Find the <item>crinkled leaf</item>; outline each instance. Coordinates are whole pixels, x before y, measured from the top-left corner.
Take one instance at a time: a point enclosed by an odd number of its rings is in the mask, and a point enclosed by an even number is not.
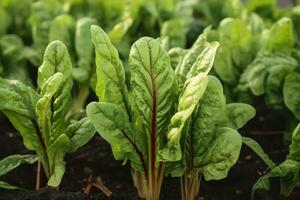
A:
[[[187,121],[191,116],[195,109],[199,101],[205,92],[208,81],[207,75],[202,73],[201,73],[196,76],[186,81],[185,86],[179,100],[177,111],[171,118],[171,126],[170,130],[167,135],[168,141],[166,148],[160,151],[160,156],[162,160],[170,161],[174,161],[182,159],[182,153],[180,145],[181,134],[184,127]]]
[[[49,124],[50,138],[48,139],[54,140],[61,134],[66,130],[67,126],[65,121],[65,117],[69,110],[71,103],[71,91],[73,82],[72,73],[72,65],[66,46],[62,42],[58,41],[54,41],[49,44],[45,52],[43,64],[39,67],[38,76],[38,85],[42,95],[46,92],[47,84],[45,83],[49,84],[48,79],[54,75],[59,72],[61,74],[59,78],[62,85],[58,86],[58,82],[53,81],[57,91],[53,95],[50,100],[48,95],[44,97],[49,99],[50,102],[48,110],[49,110],[51,117]]]
[[[208,80],[207,75],[211,68],[212,68],[216,52],[219,45],[217,42],[212,42],[202,51],[193,65],[190,71],[188,72],[187,77],[188,78],[185,83],[180,96],[176,113],[172,116],[171,121],[171,126],[170,130],[167,135],[168,141],[167,146],[160,152],[160,156],[162,160],[176,161],[182,159],[182,151],[180,145],[181,133],[188,120],[194,111],[199,101],[205,92]]]
[[[190,139],[190,144],[185,144],[186,148],[189,149],[188,155],[188,159],[192,159],[192,167],[198,168],[200,167],[205,154],[211,146],[214,137],[216,125],[217,120],[221,117],[225,109],[226,102],[225,97],[223,93],[223,88],[221,82],[216,78],[210,75],[208,79],[208,84],[204,94],[199,103],[198,108],[195,113],[192,119],[192,123],[189,135]],[[188,146],[191,145],[191,147]]]
[[[250,90],[255,96],[259,96],[265,94],[266,90],[266,83],[267,77],[270,71],[278,66],[286,66],[291,68],[295,68],[296,65],[297,67],[297,61],[293,58],[287,54],[278,52],[274,53],[267,52],[265,51],[261,51],[252,63],[248,65],[246,69],[243,73],[240,78],[240,81],[238,86],[238,90],[242,92],[245,91]]]
[[[211,146],[208,150],[202,162],[201,172],[202,172],[206,181],[213,180],[218,180],[222,179],[226,177],[231,167],[235,164],[238,159],[240,152],[242,144],[242,140],[240,134],[236,131],[230,128],[219,128],[216,133],[216,137]]]
[[[43,83],[43,87],[41,93],[42,96],[40,98],[37,102],[36,106],[37,120],[40,127],[41,133],[43,134],[42,136],[47,146],[52,145],[48,142],[50,142],[51,132],[53,108],[52,103],[53,105],[54,98],[57,93],[62,86],[63,82],[63,74],[59,72],[57,72],[46,81]]]
[[[293,72],[293,70],[292,66],[286,65],[278,65],[271,69],[268,76],[266,80],[266,93],[265,100],[266,104],[272,107],[273,108],[282,109],[284,105],[283,94],[283,87],[285,79],[285,77],[289,74]]]
[[[187,78],[186,77],[188,73],[197,59],[197,58],[207,45],[208,44],[207,39],[207,34],[209,33],[210,29],[211,28],[207,28],[197,39],[194,43],[192,47],[186,52],[181,62],[176,66],[175,73],[180,86],[183,86],[184,83]]]
[[[288,75],[285,79],[284,85],[283,86],[283,90],[284,102],[286,106],[294,115],[299,121],[300,119],[300,92],[299,94],[300,88],[300,74],[296,73],[295,73]]]
[[[279,51],[285,53],[290,53],[294,45],[294,39],[293,26],[292,22],[290,18],[282,18],[273,25],[270,30],[268,39],[266,42],[265,47],[267,51],[272,52]]]
[[[192,66],[191,69],[187,75],[187,79],[191,78],[199,74],[200,73],[208,74],[212,67],[214,63],[215,58],[219,45],[219,43],[217,42],[212,42],[208,44],[206,48],[205,47],[199,56],[198,56],[196,61],[195,62]]]
[[[256,113],[255,108],[248,104],[242,103],[232,103],[226,105],[225,111],[222,116],[217,122],[219,126],[228,127],[235,129],[239,129],[245,125],[248,121],[254,117]]]

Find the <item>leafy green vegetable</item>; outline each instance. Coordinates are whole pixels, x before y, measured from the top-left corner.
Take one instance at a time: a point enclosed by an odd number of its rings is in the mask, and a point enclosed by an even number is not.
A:
[[[177,139],[171,129],[168,135],[167,151],[163,150],[161,153],[162,158],[171,161],[178,161],[174,164],[170,162],[167,166],[167,172],[174,176],[181,176],[181,181],[182,199],[194,199],[198,194],[201,177],[204,176],[204,180],[219,180],[226,177],[230,168],[234,165],[238,158],[242,144],[242,138],[239,133],[235,130],[240,128],[250,119],[254,117],[255,113],[255,109],[246,104],[226,104],[221,83],[216,77],[209,76],[206,90],[198,102],[194,114],[186,119],[181,119],[181,122],[184,122],[182,135],[180,138],[180,143],[176,142]]]
[[[300,124],[298,124],[298,125],[294,131],[292,137],[292,142],[290,146],[289,147],[289,153],[285,161],[273,168],[267,173],[258,179],[258,180],[254,185],[252,191],[253,196],[255,192],[255,191],[259,189],[263,189],[268,190],[270,189],[270,179],[275,177],[279,178],[281,187],[280,190],[280,194],[285,196],[288,197],[291,193],[294,188],[300,180],[299,178],[300,166],[300,159],[299,155],[300,145]]]
[[[88,105],[87,110],[88,116],[101,136],[111,144],[112,150],[115,158],[119,160],[130,160],[131,166],[133,170],[133,176],[134,182],[140,196],[147,199],[158,199],[161,185],[164,168],[164,163],[158,159],[158,152],[163,148],[166,138],[165,133],[169,130],[168,125],[175,107],[176,91],[175,73],[170,63],[169,57],[167,53],[156,40],[149,38],[142,38],[135,42],[131,50],[129,58],[130,74],[130,85],[126,85],[125,74],[125,70],[120,59],[117,51],[103,30],[93,25],[91,29],[92,35],[92,40],[95,46],[97,71],[97,78],[96,93],[100,101],[99,103],[94,102]],[[186,88],[181,96],[193,95],[194,91],[197,91],[198,101],[205,89],[207,81],[205,77],[212,65],[212,62],[218,45],[213,43],[208,47],[199,56],[195,55],[195,59],[188,74],[189,80],[186,84]],[[179,109],[186,107],[182,101],[183,105],[179,105]],[[192,108],[189,114],[190,116],[194,109]],[[200,89],[199,93],[196,89]]]
[[[254,116],[255,110],[250,106],[243,104],[234,104],[225,109],[225,99],[220,81],[216,78],[208,75],[212,67],[218,46],[217,42],[210,43],[205,40],[208,30],[200,36],[191,49],[185,51],[184,55],[176,54],[184,58],[179,60],[174,73],[169,57],[158,41],[151,38],[141,38],[133,44],[129,57],[130,77],[130,82],[126,82],[125,70],[116,49],[105,32],[97,26],[92,26],[91,31],[96,54],[97,76],[96,93],[99,98],[99,102],[92,102],[87,107],[87,115],[99,133],[111,146],[114,157],[118,160],[129,160],[133,171],[133,179],[140,198],[153,199],[158,199],[164,170],[166,168],[166,174],[181,175],[197,171],[194,178],[198,180],[199,173],[203,174],[206,180],[226,178],[228,171],[238,158],[242,142],[241,136],[233,129],[227,127],[239,128]],[[222,113],[227,116],[226,120],[221,121]],[[191,167],[188,163],[194,163]],[[189,177],[184,177],[189,181]]]
[[[287,76],[286,77],[284,82],[283,89],[284,102],[287,107],[294,115],[299,121],[300,119],[300,99],[299,95],[300,83],[300,74],[298,73],[292,73]]]
[[[72,64],[65,45],[61,42],[55,41],[48,45],[44,56],[44,60],[38,71],[38,81],[37,79],[38,90],[36,91],[22,83],[18,81],[0,79],[0,92],[1,90],[0,100],[1,104],[0,109],[9,119],[16,129],[19,131],[23,138],[25,146],[30,150],[36,151],[48,178],[48,185],[54,187],[59,186],[65,169],[64,155],[68,152],[73,151],[83,145],[91,138],[95,131],[87,119],[83,119],[73,124],[65,120],[71,104],[71,92],[73,80],[72,75]]]
[[[21,38],[19,36],[12,34],[7,34],[3,36],[2,36],[0,40],[0,49],[2,57],[3,67],[3,75],[7,78],[21,81],[29,85],[32,85],[32,82],[29,76],[29,74],[26,67],[26,61],[25,57],[24,52],[23,53],[25,47],[23,42]]]
[[[37,157],[34,155],[10,155],[10,156],[3,158],[5,159],[0,160],[0,177],[6,174],[16,168],[22,164],[32,164],[36,162],[37,161]],[[21,189],[21,188],[14,186],[13,186],[6,182],[2,181],[0,181],[0,188],[11,190],[17,189]]]

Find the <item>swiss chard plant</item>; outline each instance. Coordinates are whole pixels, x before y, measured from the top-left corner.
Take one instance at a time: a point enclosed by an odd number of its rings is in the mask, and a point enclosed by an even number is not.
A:
[[[227,104],[224,96],[222,84],[216,77],[212,76],[199,77],[208,72],[207,64],[204,60],[209,60],[209,53],[205,53],[207,44],[206,39],[211,29],[207,29],[198,38],[190,49],[171,49],[169,53],[175,66],[175,72],[177,79],[178,86],[180,93],[176,113],[171,117],[167,139],[167,144],[159,153],[160,159],[166,162],[165,173],[174,176],[181,177],[181,191],[183,200],[194,200],[199,193],[201,177],[208,181],[211,180],[219,180],[226,177],[230,169],[238,159],[243,140],[237,129],[241,128],[247,121],[254,117],[255,113],[255,109],[250,105],[242,103],[233,103]],[[195,71],[194,61],[202,61],[199,68]],[[248,144],[252,148],[259,154],[258,148],[252,145],[253,141]],[[202,79],[206,81],[201,83],[196,82]],[[192,76],[197,71],[198,75]],[[202,54],[197,58],[198,53]]]
[[[230,168],[237,160],[242,142],[241,136],[234,130],[239,128],[255,114],[255,110],[250,106],[245,104],[232,104],[226,105],[221,84],[217,78],[208,75],[213,63],[218,46],[217,42],[207,43],[205,34],[201,35],[190,50],[185,50],[185,62],[173,62],[178,64],[175,72],[171,65],[169,56],[166,51],[157,40],[146,37],[140,39],[133,44],[129,57],[130,78],[125,75],[125,71],[116,49],[112,44],[107,34],[100,28],[92,25],[91,32],[96,54],[97,78],[96,93],[99,98],[99,102],[92,102],[87,107],[87,115],[99,133],[111,146],[114,157],[118,160],[130,161],[134,183],[140,197],[149,200],[158,199],[164,173],[170,174],[171,172],[179,176],[185,174],[183,179],[189,179],[185,184],[190,186],[182,192],[190,193],[185,198],[193,199],[198,190],[200,174],[204,173],[207,179],[220,179],[226,176]],[[190,147],[197,148],[198,156],[193,157],[192,152],[187,159],[186,155]],[[190,145],[184,146],[181,152],[181,143]],[[195,160],[196,165],[188,165]],[[195,175],[191,179],[190,174]],[[199,169],[204,169],[205,173]]]
[[[279,20],[267,29],[261,18],[254,14],[238,18],[226,18],[221,22],[216,35],[221,45],[216,57],[214,72],[220,79],[223,85],[227,100],[231,102],[253,102],[260,97],[266,106],[286,116],[287,126],[286,124],[287,133],[291,131],[299,121],[299,112],[296,105],[299,103],[298,93],[292,93],[299,87],[297,82],[299,71],[299,60],[295,54],[296,48],[295,38],[293,25],[291,19],[287,18],[283,18]],[[285,138],[288,143],[290,134],[285,134]]]
[[[298,125],[295,129],[292,134],[292,141],[289,147],[289,153],[286,158],[286,160],[277,166],[273,167],[271,170],[261,177],[258,180],[253,187],[252,191],[253,197],[255,196],[255,192],[262,189],[265,190],[270,190],[271,186],[271,179],[277,178],[278,179],[280,183],[280,187],[279,194],[284,195],[282,196],[288,197],[300,181],[300,124],[298,124]]]
[[[22,164],[32,164],[36,162],[37,161],[37,157],[34,155],[10,155],[0,160],[0,177],[5,175]],[[17,189],[21,189],[20,187],[14,186],[4,181],[1,181],[0,179],[0,188],[11,190]]]
[[[255,113],[255,109],[250,105],[242,103],[235,103],[227,104],[223,92],[222,83],[215,77],[209,75],[206,89],[199,102],[195,103],[196,107],[194,113],[185,120],[175,121],[176,117],[183,116],[181,109],[171,120],[171,130],[169,131],[167,148],[163,150],[161,156],[167,161],[177,161],[174,163],[168,163],[166,169],[166,173],[176,177],[181,177],[181,191],[183,200],[194,200],[198,194],[200,187],[200,183],[202,176],[206,181],[213,180],[219,180],[227,177],[228,171],[236,162],[239,156],[242,144],[242,137],[236,130],[240,128],[250,119],[254,117]],[[180,102],[184,102],[184,95],[180,98],[178,107],[181,106]],[[181,137],[179,130],[181,127]]]
[[[250,94],[254,96],[262,96],[266,105],[273,109],[278,110],[285,114],[288,122],[287,128],[287,132],[291,132],[295,127],[295,122],[300,120],[298,105],[299,105],[299,93],[295,92],[299,86],[299,65],[297,59],[293,57],[293,53],[295,41],[292,23],[289,18],[283,18],[272,26],[270,30],[263,32],[262,36],[264,43],[253,61],[249,64],[241,75],[237,89],[240,96],[246,96],[243,94]],[[290,141],[290,134],[286,134],[287,141]]]
[[[70,108],[72,102],[71,91],[73,83],[72,70],[72,64],[66,47],[61,41],[54,41],[48,45],[44,55],[44,60],[38,71],[37,89],[35,90],[19,81],[15,80],[0,79],[0,109],[8,118],[13,125],[20,133],[23,139],[24,144],[28,149],[36,152],[48,179],[48,185],[52,187],[58,187],[65,170],[64,154],[74,151],[83,145],[94,135],[95,131],[92,125],[87,118],[83,118],[78,121],[67,121],[66,116]]]

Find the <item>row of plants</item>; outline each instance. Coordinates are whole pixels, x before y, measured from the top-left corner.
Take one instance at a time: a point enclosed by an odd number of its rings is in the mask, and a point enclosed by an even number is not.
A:
[[[76,151],[88,143],[97,131],[102,138],[110,144],[114,158],[130,165],[133,182],[140,198],[150,200],[159,199],[163,176],[181,177],[181,197],[185,200],[195,199],[199,193],[201,178],[207,181],[224,179],[233,165],[237,162],[243,144],[249,146],[270,168],[253,186],[253,199],[256,190],[262,189],[269,190],[271,177],[280,177],[280,194],[288,197],[299,181],[300,159],[300,109],[300,79],[298,29],[300,10],[298,6],[283,9],[276,6],[276,1],[270,0],[261,1],[251,0],[244,4],[237,0],[215,1],[178,0],[158,1],[131,0],[121,1],[23,0],[2,0],[0,4],[0,58],[1,67],[0,90],[0,110],[20,134],[27,149],[35,155],[12,155],[0,160],[0,177],[24,163],[38,163],[38,168],[42,166],[49,187],[58,188],[65,172],[65,155]],[[241,135],[238,130],[254,117],[259,104],[274,110],[286,117],[286,130],[283,137],[289,151],[286,160],[280,164],[274,163],[255,140]],[[6,189],[21,189],[1,180],[0,187]],[[100,99],[95,103],[88,100],[94,94]],[[36,190],[40,188],[40,178],[37,178]]]

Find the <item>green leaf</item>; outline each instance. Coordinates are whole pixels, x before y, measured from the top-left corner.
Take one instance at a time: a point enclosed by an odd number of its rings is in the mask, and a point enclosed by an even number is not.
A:
[[[140,147],[139,142],[144,138],[138,138],[142,136],[135,135],[133,131],[129,121],[128,116],[124,110],[120,106],[111,103],[101,102],[99,103],[93,102],[88,105],[86,110],[88,118],[92,123],[97,131],[111,146],[113,154],[116,160],[130,160],[133,167],[137,170],[142,170],[142,162],[140,153],[146,152]]]
[[[247,66],[246,70],[243,73],[240,78],[240,81],[237,89],[241,92],[250,90],[255,96],[259,96],[265,94],[266,90],[266,83],[269,72],[271,72],[276,68],[279,66],[285,66],[292,69],[297,67],[297,61],[289,55],[284,53],[279,52],[273,53],[263,50],[259,52],[259,53],[253,62]]]
[[[163,23],[161,30],[161,36],[163,40],[165,39],[169,50],[170,49],[175,47],[179,47],[184,48],[186,44],[186,40],[185,36],[187,31],[186,30],[185,21],[181,18],[173,18],[175,19],[171,19]]]
[[[167,135],[168,141],[167,146],[160,152],[160,156],[162,160],[174,161],[182,159],[182,151],[180,145],[181,134],[184,127],[188,121],[195,109],[199,101],[205,92],[208,81],[207,75],[211,68],[212,68],[217,49],[219,45],[217,42],[212,42],[202,51],[195,62],[192,66],[191,70],[188,72],[187,77],[188,78],[185,83],[180,96],[176,113],[172,116],[171,121],[171,126],[170,130]]]
[[[219,31],[219,40],[221,45],[216,57],[215,65],[214,69],[219,77],[224,81],[229,84],[237,84],[239,75],[242,71],[252,59],[254,52],[254,48],[253,44],[254,40],[251,32],[246,23],[241,19],[226,18],[220,22]]]
[[[1,6],[0,9],[0,37],[1,37],[6,33],[8,24],[7,22],[8,18],[8,14],[5,9],[4,10]]]
[[[113,26],[113,28],[108,34],[109,37],[113,44],[116,45],[121,41],[132,25],[134,21],[132,14],[130,11],[131,7],[134,2],[131,0],[132,1],[127,1],[125,5],[125,10],[121,19],[117,24]]]
[[[266,104],[272,107],[273,108],[281,109],[284,107],[283,92],[283,87],[285,79],[285,77],[289,74],[293,72],[293,70],[292,66],[288,65],[279,65],[274,67],[270,70],[270,71],[268,76],[266,80],[266,93],[265,100]]]
[[[185,54],[189,51],[181,48],[173,48],[169,50],[168,53],[170,57],[171,64],[174,70],[177,66],[181,65],[181,64],[183,61],[183,59],[185,55]],[[176,74],[176,71],[175,72]]]
[[[202,162],[201,172],[202,172],[206,181],[213,180],[218,180],[222,179],[226,177],[231,167],[235,164],[238,159],[240,152],[242,144],[242,140],[240,134],[236,131],[232,129],[228,128],[219,128],[216,133],[216,138],[213,142],[211,146],[208,150]]]
[[[50,169],[52,169],[51,174],[48,180],[48,186],[54,187],[58,187],[60,185],[62,177],[63,177],[65,170],[64,154],[70,149],[70,141],[69,137],[65,134],[62,134],[48,147],[47,151],[50,158]]]
[[[223,93],[223,88],[221,83],[216,77],[210,76],[208,78],[208,83],[207,87],[203,96],[199,102],[198,107],[192,119],[190,132],[188,133],[190,138],[190,143],[185,144],[185,145],[189,152],[187,157],[192,161],[192,167],[199,168],[201,164],[204,157],[203,155],[207,152],[210,147],[215,135],[216,122],[222,115],[225,109],[226,102],[225,97]],[[189,161],[186,162],[189,163]]]
[[[36,128],[38,128],[35,122],[35,107],[37,100],[38,102],[39,95],[31,88],[18,81],[13,81],[2,79],[0,77],[0,109],[8,118],[15,128],[19,131],[23,138],[24,145],[30,150],[42,150],[42,147],[36,136],[37,136]]]
[[[50,145],[51,129],[52,124],[53,106],[52,106],[54,99],[55,96],[63,85],[63,74],[59,72],[57,72],[57,73],[50,77],[43,85],[43,87],[41,93],[42,96],[40,98],[37,102],[36,105],[37,120],[41,130],[42,136],[48,147]]]
[[[131,49],[129,59],[129,63],[131,74],[130,84],[131,86],[131,93],[132,102],[134,101],[136,105],[136,112],[133,113],[135,118],[139,118],[144,126],[144,130],[149,138],[152,137],[156,138],[160,143],[160,137],[164,137],[173,107],[174,103],[175,87],[175,75],[170,62],[167,52],[163,49],[158,41],[148,37],[144,37],[134,43]]]
[[[9,183],[2,181],[0,181],[0,188],[2,188],[8,190],[21,190],[23,189],[16,186],[10,185]]]
[[[207,40],[207,36],[210,30],[210,28],[208,28],[204,30],[203,34],[200,35],[194,43],[192,47],[186,52],[181,62],[176,66],[175,73],[180,86],[183,86],[184,83],[187,78],[186,76],[190,70],[200,54],[208,44]]]
[[[37,160],[37,156],[35,155],[10,155],[10,156],[3,158],[5,159],[0,160],[0,177],[6,174],[16,168],[22,164],[32,164],[36,162]],[[11,190],[19,189],[23,189],[18,187],[10,185],[9,183],[2,181],[0,181],[0,188]]]
[[[22,39],[17,35],[12,34],[9,34],[2,36],[0,40],[1,58],[3,62],[4,66],[4,76],[9,79],[18,80],[30,86],[32,85],[31,78],[30,78],[26,67],[26,63],[24,55],[24,45]]]
[[[243,103],[232,103],[226,105],[225,111],[222,116],[217,122],[219,126],[227,127],[235,129],[239,129],[245,125],[248,121],[254,117],[256,113],[255,108],[250,105]]]
[[[73,85],[69,83],[72,82],[72,64],[66,47],[62,42],[58,41],[52,41],[47,47],[44,54],[44,60],[38,71],[38,81],[37,81],[39,89],[43,88],[43,84],[53,75],[58,72],[62,73],[64,78],[63,83],[66,84],[65,86],[69,91],[72,86]]]
[[[41,131],[42,137],[46,147],[47,160],[47,164],[43,164],[45,166],[49,165],[48,174],[48,185],[54,187],[58,187],[65,170],[64,154],[70,149],[70,140],[66,133],[67,127],[66,116],[69,110],[71,101],[71,91],[73,82],[72,73],[72,64],[66,47],[61,41],[53,41],[48,46],[45,52],[43,64],[39,67],[38,76],[38,86],[40,91],[41,97],[36,105],[37,120]]]
[[[199,74],[200,73],[208,74],[212,67],[214,63],[215,58],[219,45],[219,43],[217,42],[211,42],[206,48],[205,47],[199,56],[198,56],[196,61],[195,62],[192,66],[191,69],[187,75],[187,79],[191,78]]]
[[[285,81],[283,87],[283,92],[284,102],[286,106],[294,115],[299,121],[300,119],[300,98],[299,94],[300,86],[300,75],[297,73],[292,73],[285,78]]]
[[[292,136],[292,142],[289,147],[289,152],[288,159],[290,159],[300,162],[300,124],[298,124],[296,128],[294,130]]]
[[[270,190],[270,179],[275,177],[279,177],[280,178],[281,186],[280,194],[285,196],[289,196],[293,189],[296,185],[299,180],[298,177],[299,176],[300,164],[299,162],[293,160],[287,159],[282,163],[278,166],[274,168],[269,172],[263,176],[259,178],[257,182],[254,185],[252,189],[252,196],[256,190],[261,189]]]
[[[286,54],[291,53],[292,50],[294,45],[294,40],[293,25],[291,19],[289,18],[284,17],[278,21],[272,26],[270,31],[268,35],[268,39],[265,44],[265,49],[270,52],[281,51],[279,52],[288,53]]]
[[[91,36],[90,27],[98,23],[95,19],[89,17],[85,17],[80,19],[77,21],[76,29],[75,42],[75,48],[78,58],[77,66],[78,67],[74,68],[73,75],[75,80],[81,83],[84,82],[88,81],[92,72],[92,70],[94,63],[94,46],[91,40]]]
[[[69,125],[67,132],[69,137],[71,138],[71,146],[70,150],[67,151],[71,152],[75,152],[78,149],[86,144],[94,135],[96,131],[90,120],[87,118],[82,118],[81,120],[77,121],[74,122]]]
[[[71,91],[73,82],[72,73],[72,65],[66,46],[62,42],[58,41],[54,41],[49,44],[45,52],[43,64],[39,67],[38,76],[38,86],[41,90],[41,94],[45,96],[46,99],[49,98],[45,93],[46,83],[50,84],[47,80],[59,72],[62,75],[56,75],[60,80],[61,83],[59,87],[57,82],[53,82],[56,88],[57,92],[51,91],[55,93],[49,101],[51,101],[50,107],[48,108],[51,113],[51,125],[49,131],[51,132],[51,136],[54,140],[61,134],[66,130],[67,126],[65,122],[65,118],[68,112],[71,105]]]
[[[188,120],[191,116],[195,109],[199,101],[203,95],[207,87],[208,79],[206,74],[201,73],[196,76],[186,81],[185,86],[179,100],[177,111],[171,118],[171,126],[170,130],[167,135],[168,141],[166,148],[162,149],[159,154],[161,160],[170,161],[174,161],[182,159],[182,153],[180,145],[181,134],[184,127]]]
[[[6,174],[16,168],[22,164],[29,163],[27,164],[32,164],[36,162],[37,160],[37,159],[36,155],[10,155],[10,156],[3,158],[5,159],[0,160],[0,176],[2,176]]]
[[[56,41],[54,40],[59,40],[63,42],[66,46],[69,51],[69,52],[73,52],[73,46],[75,27],[75,21],[73,17],[71,15],[63,14],[64,15],[60,15],[54,18],[51,22],[49,30],[49,42]]]
[[[126,111],[125,101],[125,97],[127,90],[125,84],[125,71],[116,49],[112,44],[107,35],[100,27],[93,25],[91,27],[92,41],[95,47],[96,59],[96,64],[97,68],[96,70],[97,76],[96,93],[100,100],[104,102],[109,102],[114,103],[122,106]]]
[[[31,6],[31,15],[32,37],[35,50],[36,48],[37,56],[39,61],[42,60],[42,55],[48,43],[48,39],[49,29],[51,21],[51,15],[47,9],[46,6],[43,1],[39,1],[37,2],[33,2]]]
[[[250,138],[246,137],[242,137],[242,140],[244,144],[245,144],[255,152],[268,166],[268,167],[272,168],[276,167],[276,165],[269,157],[264,151],[260,145],[254,140]]]

